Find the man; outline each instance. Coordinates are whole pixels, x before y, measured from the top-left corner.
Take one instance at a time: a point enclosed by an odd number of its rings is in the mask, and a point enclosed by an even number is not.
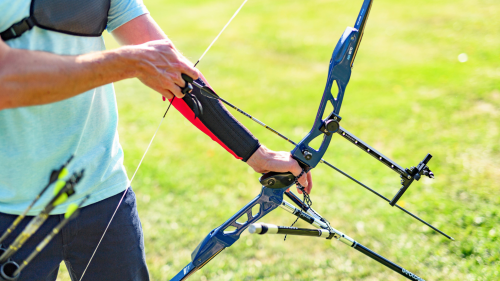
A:
[[[56,208],[43,227],[12,259],[20,263],[41,239],[62,219],[62,214],[69,203],[78,202],[88,193],[92,195],[76,220],[72,221],[22,273],[20,280],[55,280],[60,263],[63,259],[73,280],[79,280],[111,217],[123,194],[123,200],[85,275],[84,280],[148,280],[142,232],[135,204],[135,197],[131,189],[124,194],[129,182],[123,163],[123,153],[117,135],[117,110],[112,82],[135,77],[170,100],[175,96],[173,104],[194,124],[236,157],[243,160],[259,173],[270,171],[284,172],[289,171],[298,176],[302,170],[288,152],[274,152],[260,145],[258,141],[215,101],[208,101],[195,92],[204,108],[204,114],[194,119],[193,98],[185,98],[180,89],[186,85],[180,74],[186,74],[202,83],[207,83],[187,59],[183,57],[150,16],[141,0],[92,0],[86,1],[28,0],[0,1],[0,31],[7,42],[0,39],[0,231],[4,231],[34,198],[47,179],[48,171],[61,165],[72,154],[76,155],[69,168],[71,172],[85,167],[85,176],[77,187],[77,193],[67,202]],[[124,46],[116,50],[106,51],[100,33],[104,27]],[[36,215],[51,195],[45,194],[28,215]],[[313,184],[309,173],[298,180],[310,192]],[[30,220],[26,219],[5,242],[7,246]]]

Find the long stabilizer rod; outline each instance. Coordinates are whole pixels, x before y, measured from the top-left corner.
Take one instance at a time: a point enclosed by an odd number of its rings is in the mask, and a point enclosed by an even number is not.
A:
[[[366,247],[356,241],[348,236],[332,228],[333,231],[329,231],[324,229],[308,229],[275,225],[271,224],[257,223],[251,225],[248,229],[251,234],[258,234],[262,235],[267,234],[273,234],[294,235],[316,237],[322,237],[326,239],[330,239],[334,238],[355,249],[367,256],[405,277],[410,280],[419,281],[425,281],[424,279],[409,271],[397,264],[389,260]]]

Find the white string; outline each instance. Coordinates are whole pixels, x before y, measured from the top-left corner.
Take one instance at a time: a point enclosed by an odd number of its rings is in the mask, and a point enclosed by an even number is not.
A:
[[[204,56],[212,46],[218,39],[220,36],[235,17],[246,3],[249,0],[245,0],[233,15],[223,28],[212,42],[201,56],[197,61],[194,66],[195,68],[200,61],[201,61]]]
[[[100,245],[110,225],[122,202],[127,192],[130,187],[132,182],[144,159],[163,121],[170,107],[175,99],[175,96],[169,106],[165,114],[162,118],[155,133],[154,134],[135,171],[130,181],[130,183],[124,192],[107,226],[96,247],[79,280],[80,281],[82,280],[88,268]],[[194,65],[195,68],[197,65],[208,51],[218,39],[220,36],[235,17],[246,3],[249,0],[244,0],[244,1],[230,19],[212,42],[201,56]]]
[[[90,264],[100,245],[107,231],[123,200],[127,192],[130,187],[132,182],[144,159],[157,133],[163,121],[165,116],[163,116],[152,138],[137,167],[131,179],[129,184],[123,194],[116,208],[113,213],[113,214],[104,231],[94,251],[79,280],[80,281],[82,280]],[[168,108],[173,104],[171,102]]]

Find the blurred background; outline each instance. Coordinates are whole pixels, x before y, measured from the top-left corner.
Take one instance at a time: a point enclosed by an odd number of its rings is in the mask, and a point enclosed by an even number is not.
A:
[[[428,152],[434,156],[429,165],[437,177],[433,180],[424,179],[412,185],[400,204],[454,237],[457,241],[448,240],[321,163],[314,171],[313,207],[330,221],[334,227],[427,280],[500,280],[500,57],[500,3],[496,0],[426,0],[420,1],[376,0],[373,6],[341,110],[342,126],[404,167],[416,165]],[[311,128],[324,88],[330,56],[346,26],[353,26],[363,1],[312,0],[308,1],[250,0],[198,66],[219,95],[295,141],[299,141]],[[190,261],[190,254],[204,237],[260,193],[259,176],[244,163],[237,160],[199,131],[174,110],[168,114],[134,182],[145,239],[148,264],[152,280],[169,280]],[[237,243],[224,251],[188,280],[406,280],[399,275],[337,241],[289,236],[285,242],[282,236],[253,236],[246,232]],[[181,51],[195,62],[241,4],[241,0],[144,0],[152,15]],[[161,101],[161,96],[134,79],[115,83],[120,117],[119,130],[129,176],[133,173],[168,104]],[[342,138],[334,136],[325,159],[389,198],[399,190],[399,176]],[[290,151],[291,145],[231,109],[229,110],[270,149]],[[289,226],[296,218],[280,208],[260,221]],[[118,46],[109,34],[104,36],[109,49]],[[70,280],[62,266],[59,280]],[[299,221],[298,227],[310,227]]]

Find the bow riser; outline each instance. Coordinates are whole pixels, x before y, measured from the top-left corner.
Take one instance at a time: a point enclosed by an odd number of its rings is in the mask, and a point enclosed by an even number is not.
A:
[[[344,32],[337,44],[333,52],[331,57],[326,85],[323,95],[312,129],[298,144],[295,149],[291,152],[295,159],[300,161],[306,169],[312,169],[318,164],[325,153],[331,140],[332,134],[338,130],[338,123],[340,120],[340,116],[338,116],[346,88],[351,76],[351,62],[354,57],[354,50],[358,41],[358,30],[348,27]],[[325,135],[321,144],[318,150],[311,147],[310,142],[321,135]],[[329,102],[332,105],[333,111],[326,119],[322,119]],[[333,98],[332,91],[333,84],[337,86],[337,97]],[[331,130],[327,129],[331,126]],[[337,124],[330,124],[332,122]]]

